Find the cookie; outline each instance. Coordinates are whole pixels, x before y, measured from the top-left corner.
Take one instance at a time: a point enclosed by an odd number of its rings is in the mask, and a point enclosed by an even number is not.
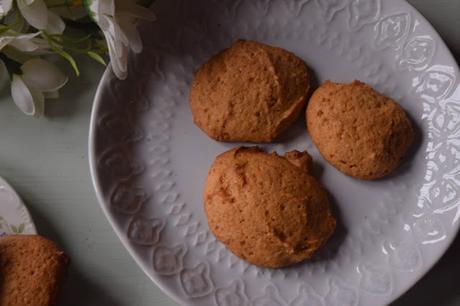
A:
[[[306,97],[310,88],[309,81],[309,72],[304,62],[292,53],[280,48],[274,47],[251,41],[239,40],[231,47],[214,56],[199,69],[194,76],[189,97],[194,123],[210,137],[219,141],[241,141],[259,143],[271,142],[292,123],[300,114],[306,102]]]
[[[66,273],[68,262],[68,257],[61,251],[57,247],[54,243],[40,236],[28,235],[13,235],[0,237],[0,306],[45,306],[56,305],[56,300]]]
[[[319,182],[306,171],[311,168],[311,159],[307,152],[290,152],[284,157],[266,153],[257,148],[240,147],[226,152],[217,157],[209,172],[204,191],[204,205],[209,227],[218,240],[222,242],[236,255],[257,266],[275,268],[287,266],[300,262],[312,256],[327,241],[334,231],[336,222],[331,213],[328,195]]]
[[[357,81],[347,84],[334,83],[327,81],[314,92],[307,106],[306,117],[308,131],[314,143],[324,158],[337,169],[347,175],[361,179],[375,179],[383,177],[393,171],[400,164],[402,157],[406,154],[414,139],[414,132],[410,121],[405,112],[397,103],[377,92],[365,83]]]

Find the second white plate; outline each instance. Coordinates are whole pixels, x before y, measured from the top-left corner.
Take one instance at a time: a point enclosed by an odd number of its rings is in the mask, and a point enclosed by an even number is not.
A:
[[[0,236],[15,234],[36,234],[35,226],[27,209],[15,191],[4,179],[0,177]]]

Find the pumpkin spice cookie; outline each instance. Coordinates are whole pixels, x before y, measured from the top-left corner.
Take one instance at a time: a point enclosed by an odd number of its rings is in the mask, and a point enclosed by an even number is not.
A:
[[[221,141],[243,141],[259,143],[271,142],[293,122],[299,115],[305,103],[310,86],[308,69],[303,61],[292,53],[280,48],[270,46],[252,41],[239,40],[231,47],[214,56],[196,72],[192,84],[189,98],[194,121],[197,126],[213,139]]]
[[[209,172],[204,191],[204,205],[210,228],[218,240],[222,242],[236,255],[257,266],[275,268],[291,265],[309,258],[327,241],[334,231],[336,222],[331,213],[328,195],[321,185],[308,172],[311,167],[311,159],[307,152],[288,152],[285,157],[266,153],[255,147],[251,148],[240,147],[226,152],[217,157]]]
[[[307,106],[306,117],[308,131],[314,143],[324,158],[336,168],[345,174],[360,179],[375,179],[383,177],[399,166],[402,157],[406,154],[414,139],[414,133],[411,123],[403,109],[391,99],[380,94],[364,83],[357,81],[347,84],[334,83],[327,81],[314,92]]]
[[[54,243],[42,237],[33,235],[13,235],[0,237],[0,306],[49,306],[56,305],[56,301],[67,271],[68,261],[68,257],[61,251],[57,247]]]

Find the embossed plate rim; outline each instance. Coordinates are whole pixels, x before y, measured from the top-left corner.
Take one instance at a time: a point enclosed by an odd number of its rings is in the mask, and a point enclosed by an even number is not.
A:
[[[392,303],[402,296],[409,290],[413,287],[440,261],[443,256],[448,250],[459,233],[460,231],[460,222],[457,222],[453,231],[447,236],[446,240],[447,242],[443,250],[441,251],[439,256],[434,260],[425,266],[420,270],[416,279],[413,283],[407,283],[403,286],[404,288],[401,294],[394,296],[390,300],[388,304]],[[413,13],[416,17],[424,22],[427,27],[431,29],[435,36],[435,40],[439,43],[441,48],[445,49],[449,58],[450,56],[449,60],[456,64],[454,67],[455,72],[458,76],[460,74],[460,70],[459,65],[456,60],[452,52],[436,29],[422,13],[416,8],[406,0],[399,0],[410,7],[413,11]],[[458,97],[460,100],[460,93]]]
[[[393,303],[405,293],[417,284],[441,259],[448,250],[456,238],[460,231],[460,222],[456,222],[455,229],[451,233],[451,235],[448,235],[446,239],[447,242],[444,248],[438,257],[425,267],[421,271],[417,277],[417,280],[411,284],[406,284],[403,291],[400,295],[394,296],[389,302],[389,304]],[[407,4],[413,11],[417,18],[423,21],[427,27],[431,29],[434,34],[436,40],[447,53],[449,60],[456,64],[454,67],[456,75],[460,74],[459,64],[456,60],[452,52],[436,29],[426,17],[415,7],[406,0],[399,0]],[[460,94],[458,98],[460,99]]]
[[[135,251],[130,244],[120,228],[116,223],[110,213],[104,198],[99,181],[98,175],[96,175],[97,168],[96,166],[95,135],[97,111],[101,104],[102,96],[105,84],[113,71],[110,63],[106,68],[98,85],[96,91],[91,112],[89,133],[88,142],[89,162],[91,178],[98,202],[107,220],[125,248],[132,257],[136,263],[141,269],[157,286],[177,303],[181,304],[182,302],[176,293],[165,286],[156,278],[148,272],[148,266]]]

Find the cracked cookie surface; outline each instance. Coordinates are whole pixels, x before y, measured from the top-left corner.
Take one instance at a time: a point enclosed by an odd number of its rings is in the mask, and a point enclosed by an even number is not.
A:
[[[283,49],[251,41],[239,40],[232,46],[209,59],[195,74],[191,87],[189,99],[194,122],[201,129],[211,138],[221,141],[242,141],[258,143],[271,142],[291,124],[300,114],[305,104],[310,85],[310,77],[305,63],[294,54]]]
[[[218,156],[210,169],[204,192],[204,205],[210,228],[218,240],[222,242],[236,255],[257,266],[274,268],[288,266],[309,258],[327,241],[334,231],[336,222],[331,213],[328,195],[318,181],[309,174],[311,167],[311,158],[307,152],[291,151],[280,157],[276,153],[268,154],[255,147],[251,148],[241,147],[226,152]]]
[[[347,175],[361,179],[376,179],[385,176],[397,168],[401,161],[402,157],[406,154],[414,139],[414,132],[411,124],[405,112],[397,103],[375,91],[367,84],[357,81],[347,84],[335,83],[327,81],[314,92],[307,106],[306,117],[308,131],[314,143],[324,158],[337,169]]]

